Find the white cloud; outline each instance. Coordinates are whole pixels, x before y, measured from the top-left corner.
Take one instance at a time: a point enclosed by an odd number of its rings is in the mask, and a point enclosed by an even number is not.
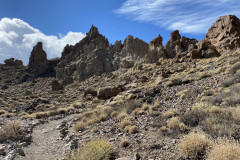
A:
[[[8,58],[12,57],[23,60],[24,64],[27,65],[28,63],[29,57],[33,47],[35,45],[40,41],[43,42],[43,47],[47,54],[48,58],[49,59],[62,56],[61,55],[61,53],[66,44],[74,44],[81,40],[86,35],[80,32],[68,32],[67,35],[63,35],[59,32],[59,37],[55,36],[50,36],[40,32],[39,30],[32,27],[27,23],[20,19],[12,18],[14,19],[4,18],[0,20],[0,63],[3,63],[4,60]]]
[[[119,9],[115,10],[116,13],[120,15],[126,15],[131,19],[136,21],[145,22],[151,22],[157,25],[165,28],[169,30],[173,30],[178,29],[184,33],[190,33],[197,34],[206,33],[208,29],[216,20],[220,16],[231,14],[238,16],[240,16],[240,9],[239,11],[240,1],[238,0],[178,0],[126,0]]]

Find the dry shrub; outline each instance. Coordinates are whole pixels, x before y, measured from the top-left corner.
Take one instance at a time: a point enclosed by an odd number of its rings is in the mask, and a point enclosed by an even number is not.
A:
[[[210,143],[210,142],[206,135],[205,134],[195,133],[191,133],[189,134],[181,140],[181,143],[179,145],[179,150],[181,155],[187,158],[198,158],[203,157],[204,153],[205,155],[206,150]]]
[[[233,74],[237,72],[239,69],[240,71],[240,62],[236,62],[238,63],[235,63],[229,71],[229,72]]]
[[[173,130],[175,130],[179,129],[179,124],[180,126],[181,122],[179,118],[180,117],[174,117],[170,119],[168,123],[168,127]]]
[[[225,138],[221,138],[223,139],[218,139],[218,141],[213,146],[211,150],[209,150],[207,158],[207,160],[239,160],[240,156],[240,145],[238,141],[230,140],[229,140]]]
[[[114,147],[105,140],[101,139],[100,140],[96,140],[88,142],[87,144],[75,152],[69,154],[63,159],[66,160],[109,160],[114,159],[115,155]]]
[[[49,117],[48,116],[48,112],[36,112],[38,113],[34,113],[33,116],[38,119],[41,118]]]
[[[163,115],[164,117],[169,118],[170,118],[174,116],[178,115],[178,111],[177,113],[176,109],[170,109],[166,111]]]
[[[120,128],[123,129],[127,126],[132,124],[131,121],[127,120],[123,120],[120,125]]]
[[[94,133],[98,132],[99,130],[97,126],[94,126],[91,131]]]
[[[138,129],[139,128],[135,125],[131,126],[132,125],[129,125],[125,127],[124,130],[129,133],[132,134],[136,133]]]
[[[126,110],[123,110],[117,117],[117,119],[123,119],[128,116],[126,112]]]
[[[74,130],[78,132],[81,131],[83,131],[85,129],[85,125],[84,122],[80,121],[81,122],[77,122],[74,126]]]
[[[121,148],[122,147],[126,147],[129,146],[129,143],[127,139],[122,139],[120,143]]]
[[[186,112],[179,117],[181,117],[181,121],[185,124],[189,126],[194,126],[192,127],[196,126],[209,115],[207,113],[203,108],[194,108],[191,110]]]
[[[210,113],[221,113],[222,112],[221,108],[216,106],[212,106],[209,110]]]
[[[170,129],[167,128],[167,126],[162,126],[161,128],[160,126],[160,131],[165,132],[166,132]]]
[[[21,139],[23,137],[24,133],[25,133],[23,128],[20,126],[20,122],[18,120],[15,120],[11,121],[2,126],[2,128],[0,128],[0,142],[4,142],[8,140],[12,140],[12,141]]]

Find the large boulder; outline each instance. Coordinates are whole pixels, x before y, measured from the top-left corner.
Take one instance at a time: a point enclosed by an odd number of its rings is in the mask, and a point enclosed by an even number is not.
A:
[[[118,95],[119,93],[123,91],[122,87],[121,86],[113,87],[109,86],[109,87],[100,88],[97,93],[97,97],[98,99],[102,99],[105,100]]]
[[[54,79],[56,80],[54,80],[51,82],[52,90],[53,91],[64,90],[63,84],[62,86],[58,81],[59,80]]]
[[[43,49],[42,44],[42,42],[38,42],[36,46],[34,46],[29,59],[28,70],[33,74],[37,76],[39,76],[43,74],[46,70],[48,67],[49,62],[48,62],[47,58],[47,54],[46,53]]]
[[[240,21],[236,16],[232,15],[225,15],[227,16],[222,16],[217,19],[217,20],[211,27],[206,35],[205,40],[209,41],[212,45],[216,47],[216,48],[219,52],[223,52],[228,50],[235,49],[240,47]]]

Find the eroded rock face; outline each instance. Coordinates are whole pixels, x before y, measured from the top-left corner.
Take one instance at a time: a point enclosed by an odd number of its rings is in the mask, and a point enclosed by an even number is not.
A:
[[[160,34],[159,34],[157,38],[154,38],[154,39],[150,41],[149,46],[149,51],[147,55],[145,57],[145,63],[154,63],[160,59],[158,58],[167,58],[166,53],[164,47],[162,43],[163,39]]]
[[[5,65],[12,66],[22,66],[23,64],[24,63],[20,60],[15,59],[17,60],[13,59],[15,58],[10,58],[8,59],[7,59],[4,61]]]
[[[172,32],[170,36],[170,40],[166,43],[165,50],[166,48],[166,54],[167,58],[172,58],[176,57],[177,54],[180,54],[184,52],[188,51],[189,46],[192,44],[193,44],[193,45],[197,43],[197,40],[195,39],[190,39],[186,37],[181,37],[181,35],[180,35],[178,30],[176,30]]]
[[[28,70],[35,75],[39,76],[44,73],[47,68],[48,68],[48,64],[47,55],[45,51],[43,50],[42,46],[42,42],[38,42],[36,46],[34,46],[29,59]]]
[[[228,15],[226,16],[222,16],[217,19],[217,20],[211,27],[208,31],[207,36],[206,34],[205,40],[209,41],[212,45],[216,47],[216,48],[219,52],[223,52],[227,50],[235,49],[240,47],[240,21],[236,16],[232,15]]]
[[[62,61],[58,64],[57,69],[57,75],[56,75],[58,79],[62,80],[64,85],[70,84],[74,81],[82,81],[94,75],[100,75],[105,72],[109,72],[112,71],[112,67],[110,59],[111,55],[107,53],[107,48],[109,47],[109,43],[107,39],[103,36],[98,33],[98,29],[93,26],[87,34],[85,38],[75,45],[74,46],[70,46],[68,45],[65,47],[61,57]]]
[[[62,53],[61,61],[57,67],[57,78],[62,81],[64,85],[70,84],[74,81],[83,81],[88,78],[92,76],[99,76],[104,73],[108,73],[112,71],[116,70],[120,68],[128,68],[132,67],[139,58],[144,58],[148,51],[148,44],[141,40],[137,38],[133,38],[133,36],[129,36],[124,40],[124,44],[120,41],[116,41],[115,44],[110,46],[108,40],[97,31],[99,30],[95,27],[93,25],[89,32],[87,33],[85,38],[75,45],[71,46],[67,45]]]

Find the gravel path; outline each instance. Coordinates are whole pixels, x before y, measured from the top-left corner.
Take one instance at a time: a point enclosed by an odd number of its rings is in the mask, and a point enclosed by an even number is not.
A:
[[[38,126],[33,129],[32,138],[32,142],[28,147],[24,148],[24,151],[26,156],[24,157],[19,156],[14,159],[16,160],[56,160],[62,157],[64,154],[66,148],[66,142],[62,140],[60,140],[59,131],[56,127],[62,123],[64,121],[69,121],[75,117],[77,115],[71,115],[58,120],[52,120],[48,123],[43,124]]]

